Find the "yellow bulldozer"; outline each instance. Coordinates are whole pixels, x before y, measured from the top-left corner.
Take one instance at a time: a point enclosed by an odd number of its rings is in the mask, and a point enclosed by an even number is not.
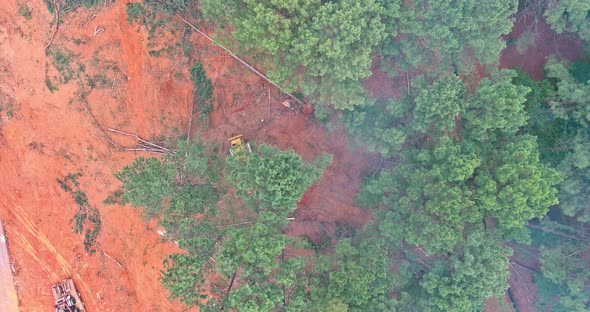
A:
[[[230,147],[229,151],[230,155],[235,157],[237,155],[239,158],[241,154],[242,156],[240,157],[244,157],[250,154],[252,154],[252,150],[251,145],[242,137],[244,136],[240,134],[230,138],[228,140],[230,143]]]

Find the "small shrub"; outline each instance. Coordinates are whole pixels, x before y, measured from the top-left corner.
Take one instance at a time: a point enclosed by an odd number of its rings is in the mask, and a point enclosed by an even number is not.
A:
[[[121,197],[123,193],[123,190],[119,189],[108,195],[108,196],[103,202],[104,205],[111,205],[118,204],[122,204],[122,199]]]
[[[213,109],[213,99],[212,94],[213,88],[212,84],[210,80],[207,76],[204,68],[201,63],[195,62],[190,69],[190,78],[193,83],[193,106],[196,110],[200,112],[200,119],[204,120]]]
[[[534,32],[530,31],[525,31],[517,38],[515,43],[517,52],[521,55],[525,53],[529,46],[530,46],[535,43],[536,35]]]
[[[45,81],[46,85],[51,93],[55,92],[53,91],[58,91],[59,89],[58,87],[54,86],[51,80],[47,75]]]
[[[51,57],[53,65],[60,74],[59,80],[60,83],[65,84],[67,83],[74,77],[75,73],[71,66],[73,62],[74,54],[68,51],[62,51],[58,48],[52,47],[47,51],[47,55]]]
[[[83,206],[88,205],[88,199],[85,193],[80,190],[78,190],[74,192],[74,197],[75,201],[78,205]]]
[[[31,19],[32,17],[31,11],[32,13],[32,11],[28,4],[21,3],[18,9],[18,14],[25,18],[27,21]]]
[[[126,7],[127,13],[127,19],[130,24],[133,24],[133,22],[137,22],[139,24],[143,24],[146,22],[145,17],[147,15],[147,11],[141,3],[127,3]]]

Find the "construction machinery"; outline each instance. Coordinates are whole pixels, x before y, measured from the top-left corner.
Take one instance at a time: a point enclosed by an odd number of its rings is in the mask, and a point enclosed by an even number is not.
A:
[[[252,154],[252,150],[251,146],[248,142],[244,140],[243,135],[240,134],[230,138],[228,140],[230,143],[230,147],[229,152],[231,156],[242,155],[247,156],[248,154]]]
[[[67,279],[59,283],[52,285],[52,291],[55,301],[55,312],[85,312],[84,304],[80,298],[80,294],[76,290],[74,283],[72,279]]]

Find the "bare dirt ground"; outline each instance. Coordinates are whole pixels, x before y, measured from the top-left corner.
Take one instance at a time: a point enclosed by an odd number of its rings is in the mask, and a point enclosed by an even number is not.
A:
[[[190,82],[187,77],[191,60],[180,56],[171,58],[150,56],[148,35],[143,28],[128,23],[124,0],[113,4],[108,1],[97,9],[77,8],[60,16],[63,21],[50,47],[71,53],[69,61],[77,76],[67,83],[57,83],[58,70],[44,49],[54,29],[51,16],[42,0],[30,0],[31,20],[18,14],[21,2],[8,0],[0,8],[0,173],[3,179],[0,185],[0,217],[4,222],[13,265],[20,310],[25,311],[43,311],[53,307],[50,285],[67,277],[73,278],[89,311],[182,311],[185,307],[168,299],[168,294],[159,281],[163,258],[178,250],[174,244],[162,241],[153,222],[146,225],[136,208],[102,204],[103,200],[120,185],[111,174],[143,154],[122,151],[106,139],[104,129],[109,127],[138,134],[146,139],[175,138],[186,134],[191,96]],[[326,230],[333,233],[346,226],[361,226],[371,218],[369,213],[353,205],[353,197],[363,176],[376,166],[376,156],[359,151],[348,151],[343,128],[328,129],[315,123],[311,115],[289,110],[279,104],[286,98],[273,87],[248,71],[220,49],[211,45],[202,37],[193,33],[190,39],[194,47],[192,58],[202,61],[214,86],[215,107],[209,118],[207,127],[194,120],[191,135],[222,145],[222,151],[227,150],[226,139],[235,134],[244,134],[249,141],[293,149],[308,161],[326,152],[334,155],[334,161],[317,184],[305,194],[287,231],[291,235],[306,235],[318,239]],[[88,196],[90,205],[97,207],[101,214],[102,228],[97,238],[97,252],[87,255],[82,244],[83,234],[73,234],[70,220],[79,208],[70,195],[61,189],[55,179],[79,172],[83,174],[79,179],[80,187]],[[405,87],[404,80],[391,80],[374,67],[373,76],[364,84],[375,98],[398,95],[400,87]],[[510,55],[509,48],[502,58],[502,66],[520,65],[525,59]],[[130,139],[109,133],[110,137],[119,144],[130,145]],[[50,93],[46,81],[49,76],[59,89]]]
[[[543,70],[545,64],[550,56],[554,55],[558,55],[564,58],[572,60],[580,58],[583,52],[581,42],[575,35],[566,33],[562,34],[556,34],[545,22],[543,18],[539,18],[535,19],[533,15],[528,16],[517,19],[511,32],[505,38],[509,44],[507,48],[503,51],[500,60],[500,68],[507,68],[520,67],[526,72],[530,74],[533,79],[539,80],[544,78]]]
[[[540,265],[538,259],[538,251],[533,249],[533,257],[529,257],[526,259],[517,255],[511,256],[511,264],[509,268],[510,274],[509,280],[511,296],[512,297],[519,312],[528,312],[539,311],[539,306],[536,297],[536,288],[534,284],[534,274],[531,269],[539,271]],[[515,253],[518,250],[522,250],[526,247],[514,247]],[[532,251],[526,251],[530,253]]]
[[[146,225],[136,208],[102,204],[103,200],[120,185],[111,174],[143,154],[122,151],[106,139],[104,130],[109,127],[138,134],[148,140],[185,135],[191,101],[191,90],[188,72],[190,61],[185,58],[154,57],[149,55],[148,36],[143,28],[128,23],[124,0],[94,9],[77,8],[60,16],[63,21],[51,45],[68,55],[68,62],[74,71],[74,79],[61,84],[55,62],[44,51],[54,29],[53,18],[42,0],[28,1],[31,12],[30,21],[18,14],[21,2],[9,1],[0,8],[0,88],[1,93],[0,132],[0,218],[4,221],[10,248],[20,309],[24,311],[42,311],[53,307],[50,285],[68,277],[73,278],[89,311],[182,311],[185,307],[168,299],[168,293],[159,283],[162,261],[167,255],[178,251],[174,244],[162,241],[153,222]],[[208,128],[193,121],[193,136],[200,135],[208,141],[222,145],[234,134],[244,134],[250,141],[275,145],[281,148],[292,148],[309,161],[325,152],[334,154],[334,162],[321,179],[304,197],[287,232],[293,235],[306,234],[312,237],[321,236],[320,224],[331,231],[342,225],[360,226],[368,220],[368,213],[352,205],[352,199],[363,175],[375,158],[370,155],[348,151],[342,129],[337,129],[328,134],[325,127],[315,124],[310,115],[288,110],[279,104],[285,99],[277,90],[246,70],[218,48],[214,47],[194,33],[191,38],[195,48],[193,57],[202,61],[214,85],[215,109],[210,115]],[[91,204],[101,212],[102,229],[98,235],[95,253],[87,254],[82,244],[83,234],[73,234],[70,221],[78,208],[71,195],[62,190],[55,179],[81,172],[79,181]],[[117,144],[130,145],[129,138],[107,133]],[[46,82],[48,77],[58,89],[51,93]]]
[[[171,91],[161,88],[161,77],[151,74],[156,70],[166,71],[168,64],[161,60],[153,63],[143,46],[144,35],[126,21],[125,3],[121,3],[100,9],[92,19],[94,11],[81,8],[62,16],[63,21],[51,47],[70,50],[75,56],[70,58],[70,63],[85,64],[88,74],[105,74],[105,86],[91,90],[86,104],[79,98],[80,87],[75,79],[66,84],[57,84],[58,90],[51,94],[46,85],[46,72],[52,77],[56,71],[45,54],[45,47],[53,30],[50,24],[52,17],[42,0],[29,1],[32,19],[28,21],[17,13],[18,7],[15,1],[4,2],[0,9],[0,56],[2,103],[0,142],[0,170],[3,180],[0,184],[0,217],[4,221],[13,264],[16,270],[15,281],[18,292],[19,308],[23,311],[46,311],[52,308],[51,284],[72,276],[89,311],[180,311],[183,307],[168,300],[168,295],[159,282],[162,259],[176,249],[174,244],[162,242],[159,235],[145,226],[136,208],[102,205],[104,198],[118,186],[111,173],[140,155],[119,151],[107,142],[96,124],[136,132],[145,137],[171,134],[172,130],[161,122],[164,115],[169,123],[181,125],[187,114],[184,104],[190,91],[188,83],[178,83]],[[101,211],[102,228],[99,234],[96,254],[87,254],[82,245],[83,235],[73,234],[70,220],[78,209],[71,196],[60,188],[55,179],[81,171],[80,187],[87,194],[90,203]],[[107,64],[118,67],[121,74],[115,75]],[[105,30],[94,36],[97,27]],[[97,118],[95,122],[89,108]]]

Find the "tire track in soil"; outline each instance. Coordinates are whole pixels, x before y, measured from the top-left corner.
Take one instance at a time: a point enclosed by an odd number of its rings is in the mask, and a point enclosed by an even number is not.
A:
[[[7,219],[8,215],[12,216],[11,220],[16,220],[17,224],[10,228],[22,228],[26,230],[44,246],[56,259],[64,276],[73,277],[78,289],[83,295],[87,304],[90,302],[93,306],[98,306],[91,290],[78,273],[72,274],[72,267],[57,250],[49,240],[35,225],[30,219],[24,210],[16,201],[10,192],[0,184],[0,202],[4,203],[0,212],[0,217]],[[8,235],[14,234],[17,238],[17,242],[28,254],[32,256],[48,275],[53,283],[59,282],[61,278],[57,276],[46,262],[40,259],[36,252],[34,247],[30,243],[28,239],[21,232],[13,232]]]

